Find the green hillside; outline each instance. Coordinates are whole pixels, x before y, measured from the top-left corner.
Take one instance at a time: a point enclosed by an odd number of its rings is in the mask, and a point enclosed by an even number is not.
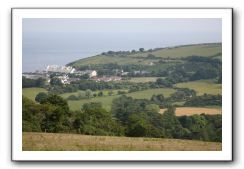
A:
[[[220,43],[211,43],[207,44],[203,44],[189,45],[179,46],[167,48],[161,48],[153,49],[141,52],[140,51],[132,52],[117,52],[105,53],[78,60],[74,62],[67,64],[74,67],[78,67],[90,65],[107,64],[111,63],[115,63],[119,65],[133,64],[140,65],[150,65],[150,63],[154,62],[158,62],[159,60],[166,59],[170,60],[168,59],[178,60],[185,57],[189,56],[198,55],[196,56],[216,57],[221,58],[222,44]]]

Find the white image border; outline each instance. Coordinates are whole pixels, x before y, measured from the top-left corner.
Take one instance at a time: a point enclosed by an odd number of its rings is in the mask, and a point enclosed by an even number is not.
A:
[[[76,8],[72,9],[22,9],[12,9],[12,160],[15,161],[231,161],[232,159],[232,8],[220,9],[159,9],[161,8],[149,9],[124,9],[120,8],[116,9],[108,9],[104,8],[98,9],[83,8],[79,9]],[[221,18],[222,20],[222,151],[22,151],[22,19],[25,18]]]

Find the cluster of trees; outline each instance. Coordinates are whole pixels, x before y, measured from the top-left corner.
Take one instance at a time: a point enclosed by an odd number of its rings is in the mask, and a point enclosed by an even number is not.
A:
[[[175,138],[194,139],[208,141],[221,141],[221,132],[222,128],[221,124],[221,115],[212,116],[201,114],[203,115],[198,115],[178,117],[175,116],[175,108],[169,107],[167,111],[162,115],[158,113],[159,109],[158,105],[154,104],[145,104],[145,100],[138,100],[130,97],[122,96],[121,97],[114,99],[112,106],[112,113],[125,129],[125,136],[142,137],[150,137],[171,138]],[[159,99],[164,100],[163,97]]]
[[[111,56],[116,55],[120,55],[125,56],[131,54],[133,54],[141,52],[145,52],[145,49],[143,48],[139,48],[139,50],[138,51],[134,50],[128,51],[110,51],[101,53],[101,55]],[[151,49],[147,50],[151,52],[153,50]]]
[[[148,104],[148,100],[136,99],[123,95],[120,97],[113,100],[111,112],[105,110],[100,103],[88,103],[83,105],[80,111],[70,111],[66,100],[59,96],[51,94],[41,93],[36,99],[37,103],[23,97],[23,131],[42,132],[55,132],[53,133],[63,132],[76,133],[94,135],[124,136],[139,137],[177,138],[182,139],[192,139],[208,141],[222,141],[222,126],[221,115],[203,115],[183,116],[179,117],[175,116],[175,107],[169,107],[167,111],[162,114],[158,113],[159,109],[159,105],[152,103]],[[164,100],[164,98],[157,98],[160,100]]]
[[[23,96],[22,103],[23,106],[22,111],[22,117],[23,125],[22,123],[23,131],[46,132],[70,132],[72,129],[72,124],[70,120],[71,114],[67,102],[64,100],[59,96],[50,94],[48,97],[39,99],[40,103],[41,104],[36,104],[36,103],[24,97]]]
[[[22,86],[23,88],[34,87],[44,87],[45,85],[45,79],[41,78],[35,79],[30,79],[23,76],[22,77]]]
[[[74,95],[74,94],[69,96],[67,99],[68,100],[73,100],[88,99],[94,97],[100,97],[104,95],[102,91],[98,92],[99,93],[94,93],[89,89],[88,89],[84,91],[80,91],[76,93],[78,94]]]
[[[191,98],[186,101],[184,105],[187,106],[222,106],[222,96],[220,95],[213,95],[209,94],[205,94],[201,96],[196,96]]]
[[[81,111],[70,111],[66,100],[59,96],[51,94],[48,94],[35,100],[40,103],[35,103],[27,98],[23,97],[23,108],[22,121],[23,131],[32,132],[42,132],[63,133],[61,132],[70,133],[78,133],[94,135],[124,135],[124,130],[122,126],[111,116],[111,113],[102,108],[101,103],[92,103],[84,104]]]

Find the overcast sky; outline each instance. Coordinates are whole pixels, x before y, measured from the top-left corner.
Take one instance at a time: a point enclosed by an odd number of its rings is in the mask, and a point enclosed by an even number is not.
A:
[[[110,50],[129,50],[136,49],[143,47],[146,49],[153,48],[186,44],[216,42],[222,42],[222,26],[221,19],[149,19],[38,19],[23,19],[23,68],[28,67],[28,64],[38,64],[33,62],[39,61],[39,64],[45,64],[50,61],[51,63],[64,64],[68,62]]]

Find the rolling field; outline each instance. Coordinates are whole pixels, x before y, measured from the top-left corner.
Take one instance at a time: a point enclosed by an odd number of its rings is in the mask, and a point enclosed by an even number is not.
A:
[[[203,113],[210,115],[222,114],[222,112],[221,108],[206,108],[190,107],[178,107],[175,112],[176,116],[184,116],[184,115],[188,116],[196,114],[200,114],[199,115]],[[167,109],[160,109],[160,112],[159,113],[163,114]]]
[[[203,93],[216,95],[218,94],[222,94],[222,84],[218,84],[214,83],[214,80],[199,80],[197,81],[188,82],[180,83],[176,84],[175,87],[182,88],[187,88],[192,89],[196,91],[198,96],[201,95],[205,94]]]
[[[85,99],[72,101],[68,101],[69,106],[71,110],[80,110],[82,105],[85,103],[94,102],[101,102],[103,106],[106,110],[110,110],[113,99],[117,98],[118,97],[122,95],[113,95],[114,96],[95,97],[97,98]],[[124,95],[132,97],[135,99],[150,99],[152,95],[157,94],[164,94],[165,97],[169,97],[171,94],[175,92],[175,90],[174,89],[166,88],[160,88],[156,89],[152,89],[141,91],[126,94]]]
[[[34,101],[35,101],[35,99],[36,95],[40,92],[47,92],[47,90],[43,88],[23,88],[22,90],[23,96],[24,96]]]
[[[149,138],[144,138],[140,137],[136,138],[128,137],[101,136],[94,136],[74,134],[69,134],[47,133],[39,133],[23,132],[22,143],[22,150],[25,151],[221,151],[222,147],[222,143],[187,140],[173,139]]]
[[[198,44],[196,45],[192,45],[180,46],[169,48],[160,49],[155,51],[149,52],[148,51],[142,52],[138,52],[134,54],[130,54],[121,56],[122,55],[116,55],[116,54],[111,56],[103,55],[98,55],[78,60],[69,64],[70,65],[76,67],[92,64],[101,64],[116,63],[120,65],[133,64],[148,65],[150,62],[157,61],[157,59],[164,58],[179,59],[183,57],[191,56],[195,55],[200,56],[213,56],[219,53],[221,53],[222,49],[221,44]],[[152,59],[145,59],[148,55],[149,53],[152,54],[158,58]],[[216,56],[220,58],[221,58],[221,54],[220,56]]]

